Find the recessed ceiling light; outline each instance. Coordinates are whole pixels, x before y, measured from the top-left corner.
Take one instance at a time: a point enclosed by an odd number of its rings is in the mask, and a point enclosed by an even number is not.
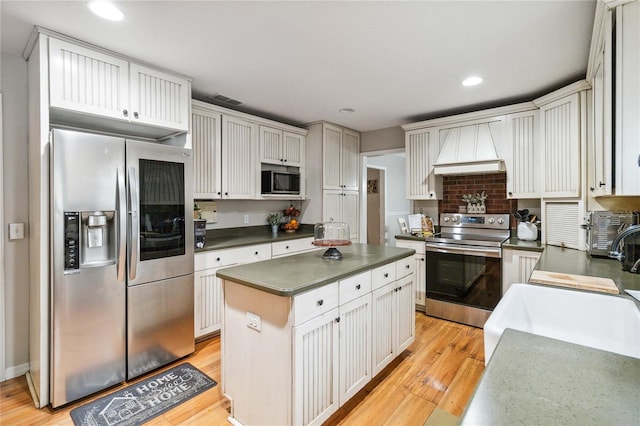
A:
[[[479,84],[483,82],[483,80],[481,77],[477,76],[471,76],[462,81],[462,85],[465,86],[474,86]]]
[[[342,108],[338,110],[340,111],[338,112],[342,113],[346,113],[347,114],[355,112],[355,109],[351,108]]]
[[[124,17],[123,13],[113,4],[109,2],[105,1],[89,1],[88,6],[92,12],[104,19],[115,21],[121,21]]]

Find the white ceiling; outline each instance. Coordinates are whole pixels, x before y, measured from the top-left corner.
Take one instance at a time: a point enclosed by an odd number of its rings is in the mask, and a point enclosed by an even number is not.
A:
[[[105,21],[93,15],[82,1],[19,1],[1,0],[1,50],[21,55],[33,26],[38,25],[192,77],[194,98],[201,98],[219,93],[241,101],[243,110],[297,124],[326,120],[362,131],[380,129],[447,114],[532,99],[546,92],[585,77],[595,9],[595,0],[514,1],[384,1],[368,2],[290,1],[232,2],[210,1],[115,1],[126,16],[122,22]],[[461,80],[471,74],[483,75],[485,82],[477,87],[461,87]],[[354,108],[352,115],[338,112],[339,108]]]

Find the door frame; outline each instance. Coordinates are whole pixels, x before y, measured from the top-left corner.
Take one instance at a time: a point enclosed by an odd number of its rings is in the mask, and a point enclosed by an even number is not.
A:
[[[406,153],[404,148],[397,148],[395,149],[379,150],[375,151],[361,152],[360,155],[360,190],[359,188],[360,199],[359,242],[366,243],[367,221],[367,207],[366,205],[367,201],[366,197],[367,191],[367,157],[380,156],[388,154]],[[386,200],[387,196],[387,192],[385,187],[385,213],[387,209]],[[386,216],[385,218],[385,227],[386,225]]]
[[[386,245],[387,238],[386,235],[387,222],[386,224],[387,202],[387,181],[386,177],[387,173],[387,167],[374,165],[367,165],[367,171],[365,171],[365,182],[368,182],[367,175],[368,169],[378,170],[380,178],[379,181],[380,189],[379,193],[383,196],[380,197],[380,216],[379,221],[380,225],[381,237],[384,240],[382,245]],[[369,206],[368,199],[368,193],[367,188],[368,184],[365,184],[363,195],[366,199],[364,204],[368,210]],[[368,238],[368,223],[366,227],[367,232],[365,233],[367,245],[369,243]],[[364,210],[363,217],[368,217],[368,211]]]

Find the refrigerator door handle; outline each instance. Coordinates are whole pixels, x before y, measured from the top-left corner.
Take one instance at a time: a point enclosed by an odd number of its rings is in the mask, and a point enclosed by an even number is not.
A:
[[[130,281],[135,279],[137,272],[138,252],[139,230],[138,205],[139,205],[138,189],[134,167],[130,167],[128,170],[128,182],[129,204],[130,228],[131,232],[130,236],[129,253],[129,279]]]
[[[120,282],[124,282],[125,277],[126,257],[126,247],[127,213],[125,177],[122,167],[117,167],[117,205],[116,209],[118,213],[118,244],[117,267],[117,280]]]

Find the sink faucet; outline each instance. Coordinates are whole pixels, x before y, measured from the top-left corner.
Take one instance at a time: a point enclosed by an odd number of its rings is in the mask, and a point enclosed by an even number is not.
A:
[[[624,255],[622,251],[618,251],[618,247],[623,239],[628,236],[637,232],[640,232],[640,225],[633,225],[618,233],[612,242],[611,246],[611,250],[608,254],[609,258],[614,258],[620,261],[624,260]],[[633,265],[629,271],[635,274],[640,266],[640,259],[638,259]]]

